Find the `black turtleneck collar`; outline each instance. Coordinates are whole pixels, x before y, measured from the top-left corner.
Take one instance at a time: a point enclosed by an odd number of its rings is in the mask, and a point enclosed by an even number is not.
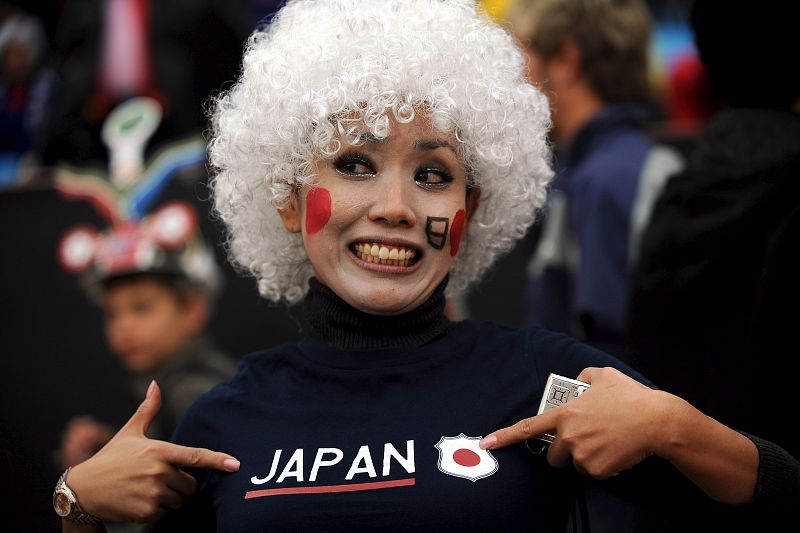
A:
[[[309,291],[304,301],[305,313],[312,330],[312,335],[336,347],[346,349],[371,349],[417,347],[427,344],[447,332],[454,324],[443,314],[446,302],[444,295],[448,277],[446,277],[423,304],[409,312],[398,315],[372,315],[353,308],[327,287],[314,278],[309,280]]]

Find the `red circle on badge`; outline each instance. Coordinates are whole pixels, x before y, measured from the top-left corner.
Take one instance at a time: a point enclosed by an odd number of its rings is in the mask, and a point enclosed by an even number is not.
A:
[[[473,451],[465,448],[460,448],[454,452],[453,457],[454,462],[462,466],[469,467],[475,466],[479,464],[481,460],[479,455]]]

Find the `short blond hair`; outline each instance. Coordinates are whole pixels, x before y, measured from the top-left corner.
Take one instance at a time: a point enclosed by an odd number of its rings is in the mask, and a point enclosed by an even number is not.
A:
[[[607,103],[629,102],[633,101],[646,102],[652,100],[651,88],[648,77],[648,55],[650,38],[651,18],[646,4],[641,0],[513,0],[506,15],[517,35],[529,41],[531,47],[545,60],[551,59],[558,53],[566,40],[573,40],[582,52],[582,71],[593,90]]]

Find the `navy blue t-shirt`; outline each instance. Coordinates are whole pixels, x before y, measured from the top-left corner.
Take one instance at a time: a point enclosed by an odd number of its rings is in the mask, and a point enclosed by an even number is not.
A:
[[[576,487],[573,470],[550,468],[544,455],[534,456],[521,444],[487,452],[477,448],[479,437],[535,414],[550,372],[574,378],[588,366],[613,366],[641,381],[647,381],[613,357],[561,335],[538,328],[512,330],[488,323],[463,321],[441,338],[419,348],[368,350],[341,350],[312,337],[244,357],[235,378],[202,396],[189,410],[172,439],[179,444],[204,447],[232,454],[242,462],[238,473],[197,470],[198,490],[182,509],[167,516],[161,525],[166,530],[273,531],[326,530],[494,530],[563,531],[574,502]]]

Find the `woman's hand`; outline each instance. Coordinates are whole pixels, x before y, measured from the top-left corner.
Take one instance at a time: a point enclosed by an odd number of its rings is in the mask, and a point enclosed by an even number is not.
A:
[[[581,396],[563,405],[535,417],[523,420],[512,426],[496,431],[481,441],[482,446],[490,448],[502,447],[547,433],[556,433],[556,440],[548,447],[548,461],[553,467],[567,466],[571,460],[576,470],[600,479],[611,477],[641,461],[656,452],[664,425],[670,414],[670,405],[654,391],[613,368],[587,368],[576,378],[592,385]]]
[[[725,503],[741,503],[749,501],[754,493],[758,469],[758,450],[750,439],[702,413],[680,398],[666,392],[650,389],[613,368],[587,368],[576,378],[592,385],[581,396],[546,412],[490,434],[481,441],[481,447],[489,449],[502,447],[547,433],[556,433],[556,439],[548,449],[548,462],[555,467],[567,466],[571,460],[576,469],[599,479],[611,477],[654,454],[666,459],[712,498]]]
[[[95,455],[71,470],[67,482],[85,511],[106,520],[146,522],[160,519],[167,510],[180,507],[186,497],[196,490],[196,482],[194,478],[179,468],[185,466],[216,469],[227,472],[237,471],[240,463],[230,455],[201,448],[191,448],[146,438],[145,432],[161,406],[160,390],[154,380],[149,389],[146,398],[123,428]]]

